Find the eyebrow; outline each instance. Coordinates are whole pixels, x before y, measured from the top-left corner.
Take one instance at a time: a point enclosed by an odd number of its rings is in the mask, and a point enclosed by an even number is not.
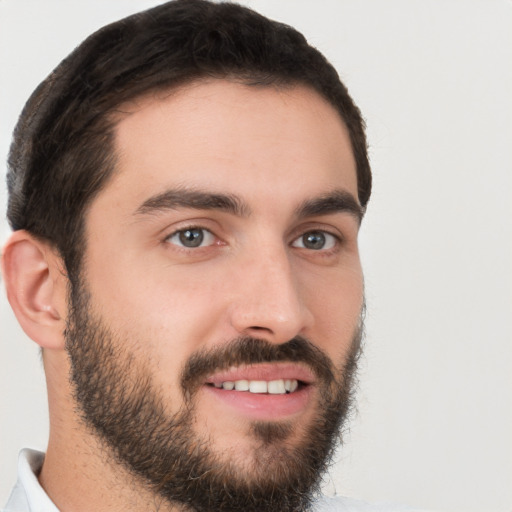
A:
[[[301,218],[326,215],[337,213],[347,213],[352,215],[360,225],[364,216],[365,210],[358,202],[353,195],[346,191],[342,190],[336,190],[319,197],[304,201],[296,210],[297,217]]]
[[[140,205],[135,212],[136,215],[146,215],[156,213],[160,211],[171,210],[179,208],[188,208],[202,210],[218,210],[233,214],[241,217],[249,215],[250,211],[248,207],[241,199],[234,195],[226,194],[213,193],[197,190],[181,188],[171,189],[156,195],[149,198]]]
[[[192,189],[177,188],[165,191],[149,198],[137,208],[134,215],[148,215],[167,210],[173,210],[179,208],[187,208],[201,210],[217,210],[233,214],[242,217],[250,216],[251,211],[247,204],[236,195],[215,193]],[[345,212],[353,216],[360,224],[364,215],[364,211],[352,194],[343,190],[336,190],[321,196],[306,200],[296,209],[295,214],[300,219],[308,217],[319,216]]]

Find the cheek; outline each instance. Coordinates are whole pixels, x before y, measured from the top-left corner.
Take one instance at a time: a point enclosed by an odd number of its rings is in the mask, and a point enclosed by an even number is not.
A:
[[[225,308],[222,299],[224,295],[222,288],[226,280],[204,268],[184,268],[179,266],[159,265],[124,265],[122,261],[118,261],[118,265],[109,269],[103,268],[95,274],[91,272],[90,287],[95,308],[108,323],[111,329],[118,333],[125,333],[124,338],[137,345],[134,349],[142,349],[147,356],[159,362],[163,372],[169,376],[178,374],[185,360],[202,346],[219,340],[219,326],[222,322]]]
[[[361,313],[364,301],[364,288],[362,270],[358,261],[350,265],[318,275],[311,274],[303,278],[302,285],[307,306],[315,318],[313,341],[323,348],[336,360],[347,351],[359,326]]]

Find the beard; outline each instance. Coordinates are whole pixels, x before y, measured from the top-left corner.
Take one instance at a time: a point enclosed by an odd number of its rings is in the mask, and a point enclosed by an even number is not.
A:
[[[326,471],[341,436],[341,428],[351,408],[352,390],[362,339],[362,319],[353,336],[348,354],[343,357],[343,363],[336,367],[327,356],[308,340],[298,337],[279,345],[252,338],[240,338],[215,348],[197,352],[185,362],[180,378],[183,401],[178,413],[167,413],[165,394],[154,381],[148,360],[126,349],[126,340],[110,330],[104,321],[91,313],[89,296],[83,287],[75,287],[71,299],[71,311],[66,332],[66,345],[71,365],[71,381],[78,412],[84,423],[105,448],[109,458],[124,468],[157,497],[186,510],[198,512],[217,511],[222,512],[301,512],[309,510],[319,490],[322,475]],[[295,425],[291,422],[252,421],[246,435],[256,443],[251,456],[238,463],[234,453],[215,453],[212,440],[194,433],[195,419],[194,398],[209,374],[234,366],[283,361],[305,363],[316,375],[318,403],[315,418],[307,425]],[[299,437],[293,443],[292,436]]]

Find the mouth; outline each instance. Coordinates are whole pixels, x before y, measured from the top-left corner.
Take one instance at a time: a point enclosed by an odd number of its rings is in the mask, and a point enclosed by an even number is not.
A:
[[[244,391],[257,394],[261,394],[280,395],[293,393],[298,390],[299,385],[304,386],[305,384],[295,379],[283,379],[267,381],[263,380],[252,380],[240,379],[242,380],[230,381],[224,381],[221,383],[207,383],[207,385],[213,386],[218,389],[222,389],[230,391],[234,390],[244,392]]]
[[[203,388],[212,395],[223,407],[227,406],[238,414],[251,419],[276,421],[274,420],[285,419],[303,412],[307,407],[310,401],[312,391],[315,386],[315,380],[311,371],[304,367],[293,363],[278,363],[274,364],[262,364],[244,367],[235,367],[208,377]]]

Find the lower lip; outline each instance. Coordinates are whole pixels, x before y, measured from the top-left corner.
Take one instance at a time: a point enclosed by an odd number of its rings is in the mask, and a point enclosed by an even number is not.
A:
[[[302,412],[306,409],[311,396],[312,386],[308,385],[299,389],[293,393],[276,395],[252,393],[247,391],[232,391],[216,388],[212,386],[204,386],[205,391],[209,393],[218,400],[234,409],[242,415],[257,420],[275,420],[284,419]]]

